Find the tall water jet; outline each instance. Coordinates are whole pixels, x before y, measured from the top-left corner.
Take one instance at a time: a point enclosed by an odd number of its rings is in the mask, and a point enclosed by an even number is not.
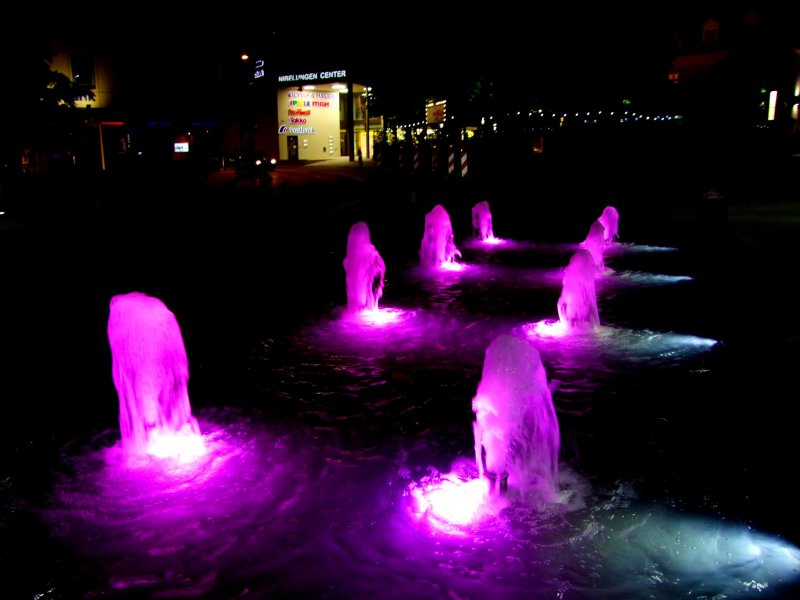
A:
[[[581,246],[590,252],[595,265],[595,271],[605,272],[604,253],[605,243],[605,226],[598,220],[593,222],[587,235]]]
[[[501,334],[492,341],[486,351],[482,375],[472,406],[475,416],[473,427],[476,460],[481,476],[488,479],[492,493],[501,493],[507,485],[516,487],[524,494],[533,492],[549,502],[556,499],[559,475],[560,431],[545,371],[538,350],[526,340],[509,334]]]
[[[483,200],[474,205],[472,209],[472,221],[473,235],[482,241],[494,239],[492,224],[492,217],[488,201]]]
[[[351,226],[348,237],[346,258],[342,261],[346,274],[347,311],[351,313],[359,313],[365,311],[378,311],[378,300],[382,295],[386,267],[384,261],[371,241],[369,228],[366,222],[360,221]]]
[[[112,296],[107,330],[112,358],[112,373],[119,400],[119,419],[123,450],[127,456],[150,455],[161,457],[172,456],[195,456],[203,452],[203,444],[198,423],[191,410],[188,392],[189,369],[187,356],[180,329],[174,314],[158,299],[138,292]]]
[[[461,253],[455,245],[451,221],[449,215],[443,206],[437,204],[430,212],[426,214],[424,234],[419,252],[420,261],[423,266],[434,267],[455,263],[456,257],[461,257]]]
[[[599,314],[597,305],[595,281],[596,271],[595,261],[590,251],[586,249],[579,249],[572,255],[563,275],[562,282],[562,291],[557,304],[560,324],[567,330],[591,331],[597,329],[600,324]]]
[[[612,206],[606,206],[598,220],[604,226],[604,239],[607,245],[618,240],[618,232],[619,214],[616,208]]]

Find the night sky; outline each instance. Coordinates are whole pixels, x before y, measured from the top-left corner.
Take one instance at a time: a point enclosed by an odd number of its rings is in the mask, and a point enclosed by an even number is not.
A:
[[[275,74],[303,69],[347,68],[358,78],[401,105],[435,97],[455,97],[477,83],[490,87],[493,96],[529,105],[567,98],[587,105],[656,92],[664,83],[673,54],[674,32],[687,22],[698,23],[725,10],[746,10],[748,4],[764,11],[768,18],[791,28],[799,9],[788,4],[766,7],[759,3],[705,2],[687,3],[642,3],[626,6],[601,3],[578,7],[572,4],[486,5],[477,8],[456,4],[405,4],[389,8],[376,5],[339,5],[328,8],[284,6],[265,9],[226,3],[224,12],[170,7],[169,14],[137,3],[136,10],[105,17],[109,9],[97,13],[85,5],[55,8],[40,18],[29,17],[14,27],[21,34],[3,42],[18,50],[25,39],[45,41],[54,38],[84,40],[112,54],[139,98],[153,98],[153,109],[174,98],[177,105],[210,105],[222,71],[240,68],[237,57],[245,50],[263,55]]]

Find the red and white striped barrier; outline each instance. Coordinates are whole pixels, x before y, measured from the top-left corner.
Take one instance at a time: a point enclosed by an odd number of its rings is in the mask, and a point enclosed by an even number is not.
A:
[[[448,175],[452,175],[455,171],[455,151],[453,147],[450,147],[448,153]]]
[[[461,178],[466,177],[468,173],[468,153],[464,150],[462,150],[460,158],[461,168]]]

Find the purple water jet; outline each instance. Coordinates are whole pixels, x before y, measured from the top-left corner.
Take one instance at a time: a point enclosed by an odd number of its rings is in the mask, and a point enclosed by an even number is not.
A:
[[[475,419],[473,426],[476,459],[481,477],[488,478],[493,493],[500,493],[506,484],[519,489],[523,494],[534,492],[549,501],[556,500],[559,474],[560,431],[545,371],[539,353],[533,345],[524,339],[506,333],[495,338],[486,350],[481,381],[472,402]]]
[[[494,239],[492,224],[492,217],[488,201],[483,200],[474,205],[472,209],[472,221],[473,235],[481,241],[485,241]]]
[[[119,400],[119,419],[123,450],[127,456],[150,455],[161,457],[170,456],[195,456],[202,452],[203,444],[198,423],[192,414],[188,392],[189,369],[187,357],[180,329],[174,314],[159,299],[137,292],[112,296],[107,330],[112,358],[112,373]]]
[[[604,253],[606,232],[602,223],[598,220],[593,222],[586,237],[581,246],[590,252],[595,265],[595,270],[602,273],[605,272]]]
[[[618,237],[618,232],[619,214],[616,208],[612,206],[606,206],[598,220],[604,226],[604,239],[607,244],[617,241]]]
[[[443,206],[437,205],[426,215],[424,233],[419,253],[421,264],[427,267],[438,267],[456,263],[456,257],[461,257],[461,253],[455,245],[453,231],[449,215]]]
[[[352,314],[368,311],[373,312],[378,311],[378,302],[382,295],[386,267],[384,261],[371,241],[369,228],[366,222],[360,221],[352,225],[349,232],[347,244],[347,253],[343,263],[346,275],[347,311]]]
[[[557,304],[559,318],[559,322],[565,330],[576,330],[591,331],[599,328],[600,322],[597,305],[595,284],[596,268],[595,260],[588,249],[579,249],[572,255],[563,275],[562,284],[562,291]]]

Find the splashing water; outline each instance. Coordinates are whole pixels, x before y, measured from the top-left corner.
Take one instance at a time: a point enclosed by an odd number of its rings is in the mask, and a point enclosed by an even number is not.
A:
[[[606,206],[598,220],[604,226],[604,241],[608,244],[615,242],[618,238],[618,230],[619,214],[616,208],[612,206]]]
[[[378,302],[382,295],[386,267],[384,261],[370,240],[370,232],[366,222],[360,221],[352,225],[349,232],[347,246],[347,253],[343,263],[346,274],[347,308],[348,313],[374,312],[378,311]]]
[[[449,215],[443,206],[437,205],[425,216],[425,226],[423,238],[419,251],[420,263],[426,267],[439,267],[455,263],[457,257],[461,258],[461,253],[455,245],[453,231]]]
[[[593,222],[585,239],[580,246],[586,249],[591,253],[595,266],[595,270],[601,273],[605,272],[604,254],[606,233],[605,228],[599,220]]]
[[[524,496],[533,491],[548,501],[556,501],[559,473],[558,459],[560,447],[560,431],[545,371],[538,351],[527,340],[508,334],[501,334],[493,340],[486,351],[481,381],[472,403],[475,419],[473,426],[476,459],[480,474],[491,481],[495,491],[503,488],[503,480],[507,475],[507,485],[516,487]]]
[[[198,423],[192,414],[188,393],[189,370],[187,357],[180,329],[174,314],[158,299],[138,292],[112,296],[107,331],[112,357],[112,375],[119,399],[119,418],[123,450],[128,457],[145,456],[190,458],[203,453],[203,443]]]
[[[600,324],[599,314],[597,306],[595,282],[595,263],[589,250],[579,249],[572,256],[564,272],[562,283],[562,291],[557,304],[559,322],[564,329],[570,331],[592,331],[597,329]]]
[[[492,225],[492,217],[488,201],[483,200],[474,205],[472,209],[472,219],[473,235],[482,241],[494,240]]]

